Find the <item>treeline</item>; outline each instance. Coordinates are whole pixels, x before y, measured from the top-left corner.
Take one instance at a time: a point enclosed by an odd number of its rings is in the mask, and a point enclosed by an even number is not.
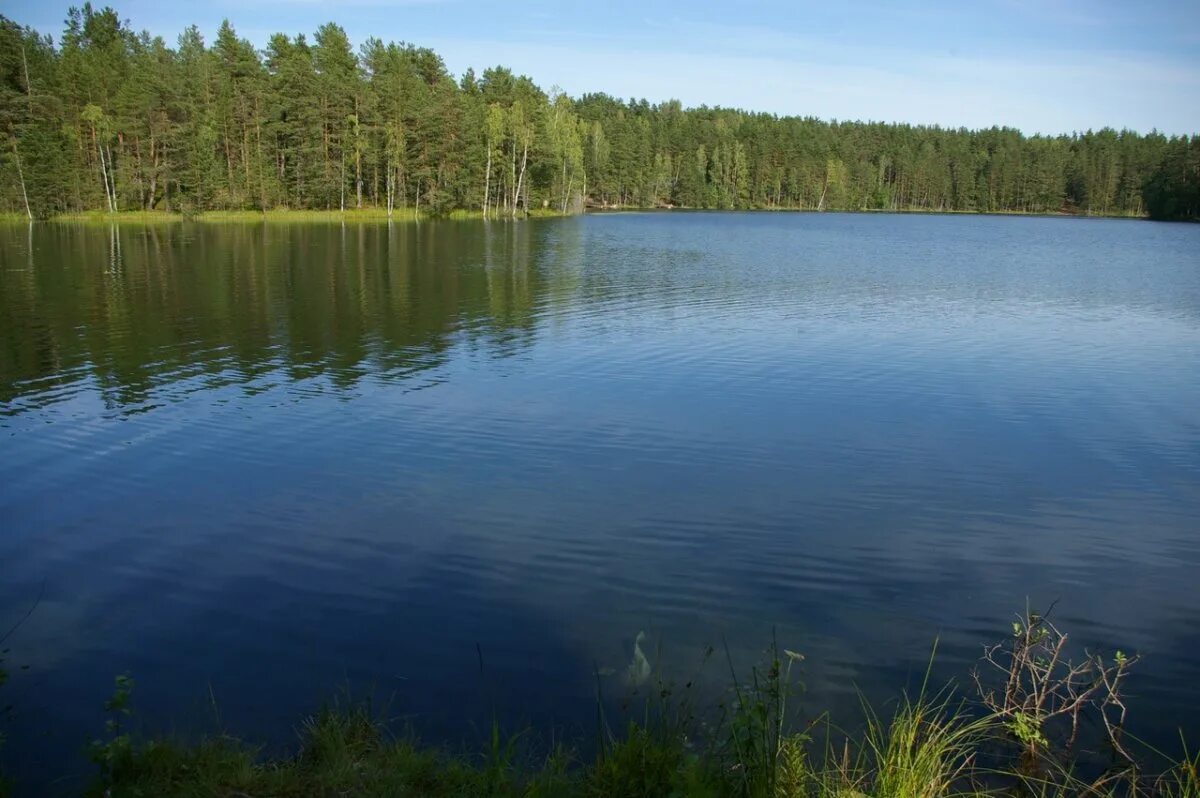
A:
[[[38,217],[83,210],[147,210],[412,208],[431,215],[466,208],[492,215],[515,215],[536,207],[575,212],[586,204],[635,207],[857,209],[1046,212],[1200,218],[1200,137],[1110,130],[1058,136],[1026,136],[1009,127],[978,130],[781,117],[720,108],[683,109],[679,102],[623,101],[599,93],[573,99],[499,66],[455,80],[437,54],[427,48],[368,39],[356,53],[342,28],[330,22],[312,36],[275,34],[260,52],[226,21],[209,44],[194,25],[181,33],[175,46],[135,30],[111,9],[87,6],[70,10],[59,42],[0,16],[0,210]]]

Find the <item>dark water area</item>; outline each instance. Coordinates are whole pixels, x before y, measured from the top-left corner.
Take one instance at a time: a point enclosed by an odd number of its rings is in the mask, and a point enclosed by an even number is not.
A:
[[[491,714],[584,738],[594,729],[596,669],[606,692],[616,697],[639,630],[668,673],[690,673],[707,645],[728,645],[738,665],[756,660],[772,637],[805,655],[806,706],[853,723],[860,689],[870,698],[892,697],[921,677],[936,637],[935,680],[964,684],[985,643],[1003,638],[1015,612],[1057,600],[1056,617],[1078,643],[1143,653],[1130,685],[1133,730],[1165,746],[1200,730],[1200,226],[1111,220],[880,215],[667,213],[487,224],[0,226],[0,634],[38,604],[11,639],[1,703],[14,704],[0,758],[31,794],[52,793],[91,771],[81,748],[103,729],[102,705],[118,672],[133,674],[138,727],[194,735],[221,726],[281,749],[293,741],[297,720],[341,688],[387,698],[391,716],[450,746],[478,743]],[[717,662],[699,682],[715,691],[728,677]]]

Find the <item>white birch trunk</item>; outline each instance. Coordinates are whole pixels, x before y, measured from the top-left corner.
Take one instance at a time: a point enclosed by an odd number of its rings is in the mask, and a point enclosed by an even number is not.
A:
[[[111,186],[111,206],[114,213],[119,210],[118,205],[117,194],[115,182],[116,174],[115,169],[115,165],[111,150],[111,145],[107,146],[108,154],[108,179]]]
[[[487,158],[485,174],[485,187],[483,204],[482,208],[483,214],[483,218],[487,220],[488,214],[488,208],[490,196],[490,182],[492,155],[491,139],[487,141]]]
[[[12,147],[16,166],[19,179],[22,196],[28,220],[32,223],[33,219],[30,207],[25,184],[22,167],[19,155],[17,140],[15,136],[12,139]]]
[[[93,138],[96,145],[102,173],[102,179],[107,208],[110,213],[114,210],[112,206],[112,198],[109,189],[108,174],[104,156],[104,148],[100,145],[94,126],[93,128]]]
[[[524,175],[526,170],[528,149],[528,138],[525,139],[521,163],[521,167],[514,194],[512,213],[513,218],[515,218],[518,210]],[[528,214],[528,203],[526,194],[525,210]]]

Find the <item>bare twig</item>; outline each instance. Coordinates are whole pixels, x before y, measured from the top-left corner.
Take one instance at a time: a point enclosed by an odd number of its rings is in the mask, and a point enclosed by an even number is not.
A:
[[[985,648],[980,668],[976,668],[973,677],[983,704],[1001,720],[1032,756],[1050,747],[1046,724],[1058,719],[1070,725],[1065,745],[1070,749],[1076,742],[1081,718],[1091,710],[1095,710],[1115,751],[1127,760],[1132,759],[1120,743],[1120,732],[1125,720],[1126,709],[1121,696],[1122,681],[1138,658],[1118,652],[1111,662],[1087,651],[1083,660],[1076,662],[1068,658],[1068,636],[1049,619],[1049,612],[1041,615],[1027,610],[1013,625],[1013,635],[1008,641]],[[986,685],[989,680],[980,669],[1003,675],[1004,690],[1002,696]]]

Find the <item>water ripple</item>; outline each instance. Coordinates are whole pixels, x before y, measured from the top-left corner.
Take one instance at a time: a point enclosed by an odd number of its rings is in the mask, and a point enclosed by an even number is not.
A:
[[[87,721],[76,707],[99,707],[113,673],[131,669],[152,697],[149,722],[188,728],[189,690],[212,682],[226,704],[283,728],[344,677],[394,688],[405,709],[452,734],[480,644],[493,674],[529,712],[591,711],[593,664],[620,666],[638,629],[662,638],[664,662],[681,667],[723,637],[740,663],[755,658],[773,631],[807,655],[812,703],[853,713],[858,689],[888,694],[924,666],[933,638],[941,638],[938,676],[958,676],[1026,601],[1058,604],[1083,641],[1144,650],[1143,733],[1173,741],[1172,724],[1200,732],[1168,684],[1200,684],[1196,520],[1200,515],[1200,227],[1104,221],[778,214],[650,214],[492,225],[165,227],[148,236],[135,229],[36,228],[33,268],[25,268],[25,236],[0,229],[0,253],[19,251],[22,270],[0,269],[0,563],[0,627],[46,581],[45,609],[12,645],[38,672],[41,708],[13,739],[20,756],[75,750]]]

